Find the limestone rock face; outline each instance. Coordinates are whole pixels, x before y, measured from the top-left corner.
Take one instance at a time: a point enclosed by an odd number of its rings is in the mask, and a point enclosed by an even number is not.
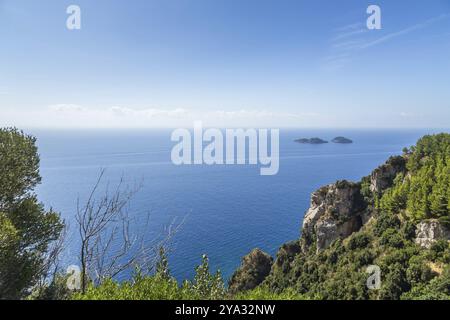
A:
[[[450,240],[450,231],[437,220],[433,219],[428,221],[423,221],[418,224],[416,228],[416,237],[415,242],[421,246],[425,248],[431,248],[432,244],[439,240],[443,239]]]
[[[273,262],[273,258],[268,254],[264,252],[259,249],[254,249],[247,255],[243,257],[241,265],[235,272],[231,278],[229,282],[229,288],[230,292],[237,292],[242,291],[251,290],[255,288],[269,275]]]
[[[387,162],[376,169],[372,173],[370,177],[370,190],[375,193],[379,194],[386,189],[392,186],[394,180],[398,173],[405,172],[406,168],[406,158],[399,156],[389,158]]]
[[[333,219],[327,219],[318,222],[316,226],[317,244],[317,250],[321,250],[326,248],[330,246],[335,239],[342,239],[346,238],[352,234],[360,229],[362,225],[362,221],[360,215],[353,217],[349,220],[342,223],[338,223]]]
[[[343,181],[338,182],[321,188],[312,194],[310,208],[306,213],[303,221],[302,238],[302,249],[307,250],[310,245],[315,242],[317,245],[317,250],[321,250],[326,248],[335,240],[339,238],[344,238],[357,231],[362,227],[362,215],[366,206],[360,191],[360,184]]]

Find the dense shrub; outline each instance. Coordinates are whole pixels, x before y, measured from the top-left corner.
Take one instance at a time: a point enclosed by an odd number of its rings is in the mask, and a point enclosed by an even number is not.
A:
[[[196,268],[196,274],[193,282],[186,281],[180,286],[176,280],[169,275],[168,270],[168,266],[165,259],[165,255],[161,255],[156,274],[143,276],[138,270],[130,281],[119,282],[109,279],[97,286],[90,285],[85,294],[79,293],[75,294],[72,298],[76,300],[198,300],[221,299],[225,298],[226,293],[223,281],[219,271],[214,275],[210,274],[208,259],[206,255],[203,256],[201,265]]]
[[[381,236],[385,231],[389,229],[393,229],[396,230],[400,228],[401,223],[397,215],[391,214],[384,212],[378,216],[376,221],[375,224],[373,232],[374,232],[375,236]]]
[[[381,236],[379,242],[381,245],[388,246],[395,248],[402,248],[404,245],[404,239],[401,234],[396,230],[392,228],[388,228],[390,229],[385,230]]]
[[[366,248],[369,245],[370,241],[371,240],[369,235],[365,233],[356,233],[355,235],[350,238],[347,247],[348,245],[348,249],[353,250],[362,248]]]

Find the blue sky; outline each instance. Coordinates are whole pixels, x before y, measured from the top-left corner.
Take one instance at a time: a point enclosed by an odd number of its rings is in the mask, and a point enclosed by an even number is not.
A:
[[[450,0],[378,1],[344,0],[295,1],[279,0],[132,0],[52,0],[0,0],[0,126],[12,125],[26,127],[174,127],[190,125],[195,120],[203,120],[206,125],[217,126],[324,127],[402,128],[409,127],[450,128]],[[367,8],[372,3],[381,7],[382,30],[368,30],[366,26]],[[81,30],[66,29],[66,7],[76,3],[81,9]]]

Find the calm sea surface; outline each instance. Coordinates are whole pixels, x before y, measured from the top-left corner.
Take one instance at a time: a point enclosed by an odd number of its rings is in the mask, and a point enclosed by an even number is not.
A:
[[[76,198],[85,199],[93,186],[101,169],[106,168],[106,179],[113,186],[123,175],[128,183],[143,181],[143,186],[130,205],[130,212],[138,220],[150,213],[150,221],[147,229],[137,228],[136,232],[144,232],[148,243],[159,237],[173,221],[184,222],[182,227],[174,237],[170,262],[171,273],[179,279],[191,278],[204,253],[208,253],[212,270],[220,269],[227,279],[239,264],[241,257],[257,246],[273,255],[282,243],[299,237],[302,218],[309,205],[310,193],[319,187],[339,179],[357,180],[368,174],[391,155],[400,154],[403,147],[412,145],[424,134],[435,132],[422,130],[373,131],[337,130],[280,130],[280,170],[276,176],[260,176],[258,166],[176,166],[171,163],[170,152],[175,143],[170,141],[170,131],[31,131],[37,136],[41,161],[42,184],[38,188],[39,198],[45,205],[59,211],[70,227],[64,260],[64,264],[77,264],[78,237],[75,228]],[[329,140],[336,136],[345,136],[354,140],[354,144],[344,145],[330,143],[321,145],[302,145],[292,141],[298,137],[319,137]]]

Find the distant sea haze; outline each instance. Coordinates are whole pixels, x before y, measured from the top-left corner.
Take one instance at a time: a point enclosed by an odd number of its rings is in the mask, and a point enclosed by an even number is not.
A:
[[[401,154],[403,148],[413,145],[422,135],[440,131],[436,130],[330,130],[280,130],[280,161],[278,174],[271,176],[261,176],[257,165],[210,166],[206,165],[190,166],[175,166],[171,160],[171,150],[174,144],[170,138],[171,130],[89,131],[35,131],[31,133],[37,136],[41,162],[42,183],[38,189],[39,198],[47,206],[59,211],[69,225],[69,233],[63,261],[64,265],[77,264],[79,243],[75,219],[77,198],[85,199],[93,186],[101,169],[106,168],[106,180],[113,186],[123,175],[127,182],[143,181],[143,187],[132,201],[129,210],[136,220],[150,213],[150,222],[144,233],[149,244],[164,232],[165,228],[174,221],[185,221],[173,240],[169,260],[171,273],[179,280],[193,277],[195,266],[201,262],[201,256],[205,253],[209,256],[211,268],[221,270],[226,279],[240,263],[241,257],[257,246],[273,255],[281,244],[299,237],[303,215],[309,205],[310,193],[323,185],[342,179],[357,180],[366,175],[392,155]],[[330,142],[336,136],[343,136],[353,140],[353,144],[338,144],[332,143],[316,145],[295,143],[296,139],[306,137],[319,137]]]

